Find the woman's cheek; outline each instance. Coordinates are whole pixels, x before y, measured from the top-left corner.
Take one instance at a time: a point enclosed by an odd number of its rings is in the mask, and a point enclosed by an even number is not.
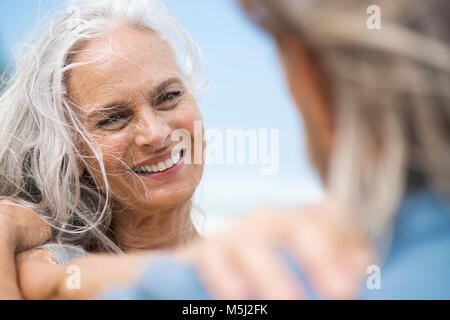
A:
[[[100,146],[103,157],[104,164],[106,169],[108,173],[116,170],[124,165],[122,162],[124,159],[123,155],[125,154],[129,146],[129,141],[127,133],[118,133],[103,138],[98,141],[98,145]],[[127,165],[131,164],[125,163]]]

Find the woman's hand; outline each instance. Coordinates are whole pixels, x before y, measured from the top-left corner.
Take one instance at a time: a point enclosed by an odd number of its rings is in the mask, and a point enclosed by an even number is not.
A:
[[[8,200],[1,200],[0,205],[0,299],[22,299],[17,283],[16,270],[14,256],[16,251],[24,250],[30,248],[44,244],[51,236],[51,227],[42,219],[29,210],[19,206],[13,202]]]
[[[306,298],[304,288],[280,254],[280,248],[286,249],[301,267],[318,297],[328,299],[348,299],[356,296],[367,267],[373,259],[374,253],[356,226],[334,217],[336,213],[331,205],[321,204],[300,213],[279,215],[272,211],[261,212],[237,227],[212,239],[202,240],[179,250],[176,255],[181,261],[190,263],[196,266],[199,275],[208,290],[217,299],[245,299],[249,298],[266,299],[297,299]]]

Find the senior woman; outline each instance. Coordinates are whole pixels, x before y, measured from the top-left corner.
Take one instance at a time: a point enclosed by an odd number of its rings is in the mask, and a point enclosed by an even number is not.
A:
[[[171,137],[175,130],[184,130],[194,140],[194,122],[202,119],[193,91],[198,87],[195,76],[200,54],[196,46],[178,23],[158,2],[120,1],[90,1],[71,6],[56,18],[42,32],[37,30],[38,40],[17,60],[17,68],[0,100],[2,125],[0,154],[1,196],[13,200],[46,218],[58,232],[55,236],[57,241],[79,246],[90,251],[124,251],[141,247],[152,248],[172,246],[196,236],[190,217],[191,206],[190,199],[201,178],[203,164],[186,164],[187,152]],[[177,61],[175,46],[183,55],[183,60]]]
[[[450,120],[449,97],[450,71],[449,2],[445,0],[420,1],[408,0],[377,2],[381,12],[381,29],[375,31],[365,25],[372,2],[356,0],[336,1],[240,0],[251,19],[274,38],[292,95],[305,121],[311,157],[328,189],[329,195],[343,208],[328,216],[320,215],[324,208],[316,208],[319,219],[327,220],[329,228],[322,228],[320,233],[304,233],[304,221],[291,229],[290,235],[298,232],[298,239],[309,238],[311,247],[319,240],[335,233],[335,240],[343,239],[348,233],[336,233],[343,221],[357,221],[356,225],[377,243],[380,260],[378,268],[367,269],[376,277],[360,292],[354,291],[354,297],[369,298],[402,299],[409,298],[450,299],[449,283],[450,251],[450,149]],[[211,242],[203,242],[204,250],[191,250],[179,255],[180,259],[196,265],[200,282],[193,270],[180,264],[167,263],[145,268],[138,284],[108,297],[129,298],[190,298],[207,296],[203,286],[208,284],[208,276],[201,275],[203,270],[197,263],[202,254],[211,250]],[[253,229],[270,236],[271,232],[266,224],[254,225],[252,220],[243,230],[250,230],[247,239],[255,239]],[[311,271],[311,265],[306,258],[301,263],[304,271]],[[309,298],[322,291],[317,281]],[[334,279],[323,274],[321,278],[324,286]],[[323,255],[322,265],[333,264],[327,255]],[[356,272],[347,265],[347,279]],[[335,242],[322,242],[331,248]],[[178,282],[174,284],[169,279],[176,276]],[[353,282],[358,289],[362,282]],[[304,279],[305,272],[297,273]],[[216,249],[224,246],[217,242]],[[157,291],[164,286],[166,292]]]
[[[53,18],[50,24],[36,33],[37,41],[18,58],[16,71],[8,82],[0,100],[0,117],[2,121],[0,132],[0,194],[2,198],[29,209],[45,219],[52,226],[55,245],[46,247],[62,263],[72,256],[81,256],[85,252],[126,252],[143,249],[174,248],[199,236],[191,221],[191,198],[202,176],[203,164],[189,162],[189,150],[172,137],[174,132],[182,130],[191,140],[203,138],[194,136],[194,123],[203,120],[194,95],[199,85],[200,53],[196,45],[159,1],[91,1],[87,2],[74,2],[61,14]]]
[[[74,1],[61,13],[52,18],[51,23],[37,33],[37,40],[18,58],[16,70],[0,99],[0,115],[2,122],[0,133],[0,180],[2,241],[0,253],[5,257],[0,264],[4,297],[49,298],[66,297],[64,283],[65,270],[62,266],[76,258],[88,282],[76,297],[92,297],[100,287],[137,274],[140,266],[160,254],[157,250],[171,250],[190,243],[199,236],[191,221],[191,198],[202,176],[203,164],[197,161],[194,146],[203,143],[202,132],[196,137],[195,123],[203,120],[193,93],[200,87],[201,59],[199,49],[159,1],[103,1]],[[219,296],[235,297],[250,293],[265,297],[296,297],[295,289],[283,266],[275,263],[256,264],[266,252],[262,242],[250,247],[239,243],[236,236],[233,247],[227,252],[239,252],[242,273],[256,275],[254,283],[265,284],[249,290],[239,287],[242,282],[225,267],[237,258],[222,256],[213,246],[203,263],[218,276],[212,277],[211,286],[216,287]],[[15,250],[29,248],[46,242],[52,232],[53,242],[20,257],[17,266],[21,292],[17,291],[13,255]],[[205,252],[194,246],[180,251],[188,256],[192,250],[198,254]],[[279,279],[269,283],[262,281],[272,274],[279,274]],[[127,253],[126,257],[101,253]],[[183,142],[173,138],[188,137]],[[242,267],[253,264],[251,268]]]
[[[201,60],[199,49],[160,2],[128,1],[82,1],[72,3],[63,13],[53,18],[50,24],[37,32],[37,41],[17,60],[17,68],[0,99],[0,117],[2,121],[0,132],[0,194],[2,198],[35,212],[52,226],[55,245],[45,247],[61,264],[86,252],[125,252],[176,247],[195,238],[198,234],[191,221],[191,198],[202,176],[203,164],[189,162],[191,149],[186,149],[172,137],[175,131],[183,131],[192,141],[203,138],[194,136],[194,123],[203,120],[194,95],[201,84],[198,80]],[[44,242],[47,238],[44,233],[40,238],[35,236],[24,241]],[[10,212],[10,222],[19,219],[18,212]]]

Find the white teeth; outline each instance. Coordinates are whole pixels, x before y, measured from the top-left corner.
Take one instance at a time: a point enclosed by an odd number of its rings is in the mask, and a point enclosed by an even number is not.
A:
[[[146,174],[159,172],[164,171],[172,167],[178,163],[181,159],[181,155],[182,151],[175,155],[170,158],[166,160],[150,166],[144,166],[136,167],[135,171],[139,171],[142,174]]]
[[[171,159],[167,159],[166,161],[165,159],[165,164],[167,169],[173,167],[173,164]]]
[[[166,170],[166,167],[164,162],[160,162],[157,164],[159,171],[163,171]]]
[[[179,162],[181,157],[180,153],[178,153],[172,157],[172,162],[174,165],[178,163]]]

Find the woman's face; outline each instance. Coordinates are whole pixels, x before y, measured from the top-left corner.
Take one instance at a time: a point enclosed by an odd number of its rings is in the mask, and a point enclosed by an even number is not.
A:
[[[130,209],[164,210],[178,207],[190,199],[200,181],[204,164],[185,164],[186,152],[177,147],[178,141],[172,141],[171,136],[174,130],[182,129],[189,133],[194,146],[194,121],[202,121],[202,117],[193,94],[187,89],[180,71],[168,46],[157,34],[124,26],[116,26],[106,37],[86,42],[74,62],[91,62],[71,70],[67,84],[72,99],[80,108],[80,116],[87,129],[94,137],[94,142],[101,151],[106,172],[115,203]],[[99,186],[103,189],[100,167],[97,161],[92,157],[87,160],[91,174]],[[83,153],[89,157],[93,155],[89,148],[82,146]]]

